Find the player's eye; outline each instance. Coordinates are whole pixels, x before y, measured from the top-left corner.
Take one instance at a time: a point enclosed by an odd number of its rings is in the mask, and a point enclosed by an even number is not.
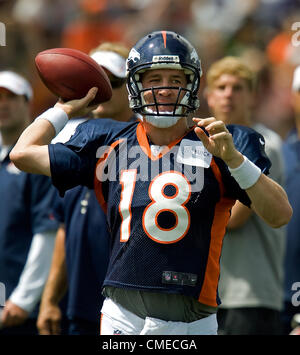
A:
[[[173,78],[172,83],[178,85],[182,85],[183,84],[182,80],[178,79],[174,79]]]
[[[161,81],[157,78],[153,78],[148,81],[151,83],[158,83]]]

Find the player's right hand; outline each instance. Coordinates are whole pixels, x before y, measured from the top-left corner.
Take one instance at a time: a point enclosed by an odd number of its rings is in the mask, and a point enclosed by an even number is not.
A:
[[[92,111],[98,107],[98,105],[90,106],[89,105],[89,104],[95,97],[97,93],[98,89],[97,87],[92,87],[88,92],[85,97],[84,97],[80,99],[64,102],[60,99],[55,105],[55,107],[59,107],[65,111],[69,118],[78,117],[84,117],[86,116]]]
[[[61,312],[59,306],[55,305],[48,304],[46,305],[41,305],[37,321],[37,327],[40,335],[60,335],[61,331],[61,326],[60,326],[62,315],[61,317]]]

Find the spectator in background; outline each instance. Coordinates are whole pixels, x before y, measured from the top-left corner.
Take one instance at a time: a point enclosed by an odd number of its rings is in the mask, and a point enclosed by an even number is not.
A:
[[[283,151],[287,178],[286,183],[286,189],[289,199],[294,211],[293,216],[287,227],[287,243],[285,259],[285,271],[284,294],[284,309],[282,314],[284,325],[284,333],[289,334],[292,329],[291,324],[292,318],[296,313],[300,313],[299,304],[299,296],[296,298],[300,285],[300,241],[299,235],[300,221],[300,165],[300,65],[294,71],[292,90],[292,101],[295,117],[295,127],[290,133],[283,146]]]
[[[1,135],[0,156],[0,272],[0,281],[5,285],[7,298],[0,320],[1,327],[0,334],[33,334],[37,333],[35,325],[37,313],[36,307],[38,303],[48,274],[57,224],[50,215],[52,207],[55,190],[51,184],[50,179],[43,176],[25,173],[16,168],[9,158],[9,153],[24,129],[31,123],[30,110],[30,104],[32,97],[32,90],[30,84],[24,78],[12,71],[1,71],[0,76],[0,131]]]
[[[61,46],[64,47],[74,48],[82,51],[88,53],[100,43],[107,41],[121,41],[123,38],[126,31],[121,21],[115,18],[110,11],[108,1],[106,0],[81,0],[79,3],[79,8],[80,12],[78,17],[66,24],[62,31],[61,42]]]
[[[281,334],[280,312],[282,308],[283,270],[283,261],[285,242],[285,236],[283,228],[275,229],[269,226],[251,210],[237,201],[232,209],[232,213],[227,228],[227,233],[224,239],[221,260],[221,272],[219,290],[222,303],[218,312],[218,318],[220,334],[236,335],[277,334]],[[270,177],[280,184],[284,184],[284,171],[281,150],[281,139],[276,133],[259,124],[254,124],[251,116],[254,103],[254,76],[251,70],[238,57],[225,57],[211,66],[207,74],[207,96],[208,104],[214,116],[226,124],[236,124],[251,127],[260,133],[266,140],[260,144],[265,145],[266,152],[272,163],[270,171]]]
[[[60,334],[60,328],[61,312],[59,303],[68,288],[68,298],[67,314],[69,321],[69,335],[99,334],[100,312],[104,298],[101,294],[101,288],[107,268],[109,249],[109,233],[107,227],[106,216],[100,206],[93,191],[85,187],[79,186],[67,192],[63,199],[57,198],[55,209],[55,215],[62,224],[57,234],[54,254],[51,269],[42,299],[38,321],[39,334]],[[104,68],[110,79],[113,90],[112,99],[100,105],[93,112],[94,118],[110,118],[120,121],[128,121],[133,118],[133,113],[129,106],[126,85],[126,71],[125,60],[130,52],[127,48],[117,43],[105,42],[91,52],[91,56]],[[54,142],[67,141],[77,126],[84,119],[76,119],[69,122],[67,127],[55,138]]]

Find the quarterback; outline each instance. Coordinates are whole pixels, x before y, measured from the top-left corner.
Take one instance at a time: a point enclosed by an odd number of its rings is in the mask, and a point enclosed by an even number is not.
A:
[[[10,155],[11,159],[19,169],[33,173],[48,175],[61,194],[77,185],[84,185],[94,189],[98,199],[106,213],[111,239],[111,252],[109,266],[103,286],[103,293],[106,297],[101,312],[101,334],[217,334],[216,310],[221,301],[218,296],[219,262],[224,234],[233,204],[238,200],[253,210],[267,223],[275,228],[287,224],[291,217],[292,210],[284,190],[275,182],[267,177],[270,162],[265,154],[263,137],[249,128],[234,125],[228,126],[212,117],[203,119],[193,117],[194,127],[189,127],[188,118],[200,106],[197,95],[202,72],[199,57],[194,47],[183,37],[173,32],[157,31],[142,38],[132,49],[127,60],[127,84],[130,108],[141,116],[139,122],[115,124],[111,119],[90,120],[80,125],[69,141],[64,144],[49,144],[53,138],[69,119],[86,114],[91,108],[87,106],[95,96],[97,89],[92,88],[83,99],[66,102],[59,102],[36,119],[23,133]]]

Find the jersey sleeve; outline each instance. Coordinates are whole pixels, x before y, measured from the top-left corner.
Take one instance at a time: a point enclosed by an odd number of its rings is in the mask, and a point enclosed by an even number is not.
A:
[[[51,175],[53,185],[57,188],[61,196],[64,196],[65,191],[79,185],[87,186],[89,188],[93,190],[94,172],[97,161],[97,150],[101,147],[107,145],[115,132],[115,123],[111,120],[97,119],[87,121],[79,125],[73,135],[68,142],[64,143],[49,144],[49,152]]]
[[[32,230],[32,234],[42,233],[46,231],[57,230],[58,224],[53,217],[53,205],[55,197],[57,192],[51,182],[50,178],[42,175],[29,174],[29,185],[27,191],[28,197],[30,201],[30,211]]]
[[[253,129],[249,127],[237,125],[228,125],[227,127],[229,131],[232,135],[233,139],[236,149],[244,155],[261,169],[264,174],[268,175],[271,166],[271,162],[267,155],[265,151],[265,140],[263,136],[259,133]]]
[[[254,130],[248,127],[236,125],[228,125],[227,127],[229,131],[233,137],[233,141],[237,150],[244,155],[262,170],[263,173],[267,175],[271,166],[271,162],[265,152],[265,141],[263,136]],[[239,185],[236,181],[231,175],[227,166],[223,162],[218,159],[216,159],[217,162],[222,174],[223,181],[225,188],[225,192],[226,196],[240,201],[240,202],[249,207],[251,206],[251,201],[245,190],[241,189]]]

